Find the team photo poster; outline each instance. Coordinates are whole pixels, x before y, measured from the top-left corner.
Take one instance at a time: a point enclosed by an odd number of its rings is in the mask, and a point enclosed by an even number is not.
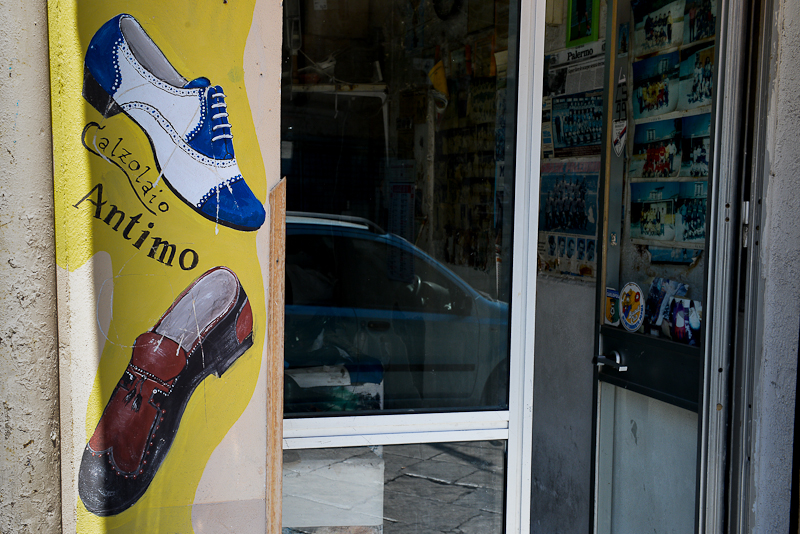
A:
[[[639,123],[635,124],[633,150],[628,171],[630,178],[660,178],[677,177],[704,178],[708,176],[710,141],[710,113],[706,113],[671,119]]]
[[[702,248],[706,234],[707,180],[688,182],[634,182],[630,184],[630,237],[635,242],[657,241],[663,243],[675,243],[687,248]]]
[[[554,162],[542,164],[541,169],[539,244],[540,267],[542,271],[571,276],[592,277],[596,276],[596,245],[598,198],[599,160],[593,159],[579,162]]]
[[[715,36],[717,0],[634,0],[632,4],[634,23],[633,33],[634,43],[633,53],[636,58],[656,52],[711,39]]]

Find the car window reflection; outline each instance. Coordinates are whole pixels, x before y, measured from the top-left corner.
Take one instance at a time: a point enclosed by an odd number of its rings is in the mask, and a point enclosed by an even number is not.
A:
[[[285,413],[290,414],[348,412],[369,413],[389,410],[412,411],[423,409],[502,407],[507,404],[507,343],[508,305],[480,295],[447,268],[406,241],[365,222],[360,224],[294,214],[287,218],[286,273]]]

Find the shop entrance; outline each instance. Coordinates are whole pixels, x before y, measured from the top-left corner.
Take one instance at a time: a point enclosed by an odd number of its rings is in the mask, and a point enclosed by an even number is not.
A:
[[[741,138],[742,53],[746,26],[741,4],[705,0],[620,0],[612,2],[548,2],[548,52],[544,77],[544,110],[539,225],[539,288],[551,297],[539,299],[534,428],[534,441],[540,444],[541,459],[534,453],[534,503],[539,495],[559,513],[534,505],[532,529],[544,532],[565,520],[573,530],[606,533],[721,530],[722,526],[728,376],[735,304],[735,258],[741,244],[739,227]],[[563,299],[573,302],[572,314],[556,310]],[[567,518],[573,510],[586,514],[587,524]],[[542,338],[544,331],[561,334],[560,342]],[[558,474],[551,472],[548,462],[563,466]],[[596,317],[593,324],[578,315]]]
[[[607,53],[607,94],[610,141],[604,153],[604,245],[601,249],[603,290],[598,292],[600,314],[596,382],[596,533],[637,532],[666,528],[688,533],[695,529],[699,449],[699,421],[707,326],[703,324],[708,260],[707,231],[714,226],[708,222],[714,85],[717,77],[715,46],[717,8],[709,2],[615,2],[610,11],[610,35],[621,44]]]

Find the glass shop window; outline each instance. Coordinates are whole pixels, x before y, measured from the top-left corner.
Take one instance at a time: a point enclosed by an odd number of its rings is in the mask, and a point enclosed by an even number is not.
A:
[[[286,0],[282,90],[282,172],[287,178],[285,413],[292,416],[507,409],[516,98],[516,60],[518,4],[501,0]]]

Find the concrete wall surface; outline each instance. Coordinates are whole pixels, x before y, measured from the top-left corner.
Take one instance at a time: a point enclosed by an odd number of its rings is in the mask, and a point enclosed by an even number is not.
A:
[[[0,304],[0,442],[0,533],[60,532],[60,505],[58,394],[55,273],[53,225],[53,195],[46,1],[13,2],[3,0],[0,5],[0,155],[0,277],[3,281]]]
[[[800,168],[800,140],[797,135],[800,124],[800,101],[797,91],[800,80],[800,3],[793,0],[776,1],[776,18],[773,28],[772,82],[767,127],[767,144],[768,174],[765,178],[764,201],[764,218],[760,267],[764,283],[763,306],[763,342],[757,374],[753,417],[755,422],[753,460],[754,494],[752,532],[787,532],[789,523],[791,473],[798,345],[798,326],[800,322],[800,262],[797,254],[800,249],[800,220],[797,215],[800,198],[798,175]]]
[[[531,533],[585,533],[589,531],[590,508],[593,492],[590,484],[592,439],[593,402],[593,372],[592,357],[594,349],[595,287],[593,283],[561,280],[540,276],[537,281],[537,300],[534,383],[533,443],[532,466]]]

